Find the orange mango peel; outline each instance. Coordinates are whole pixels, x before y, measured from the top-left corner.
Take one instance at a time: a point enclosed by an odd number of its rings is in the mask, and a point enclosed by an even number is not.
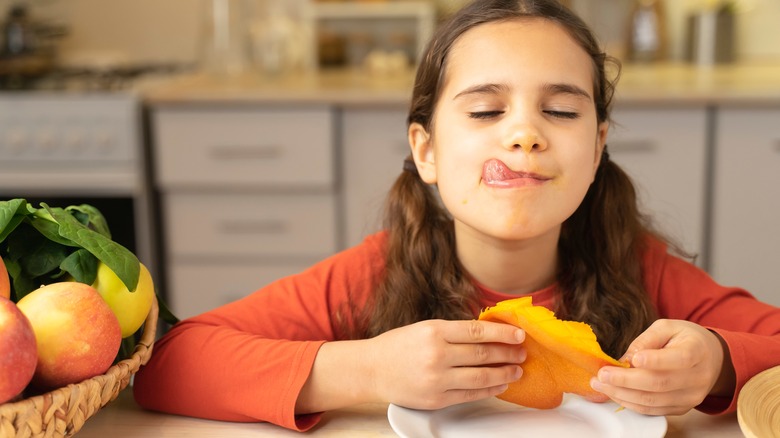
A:
[[[552,409],[562,404],[563,393],[573,393],[595,402],[603,402],[608,400],[607,396],[592,389],[589,382],[603,366],[629,367],[628,363],[620,362],[603,352],[594,333],[589,325],[581,322],[560,320],[547,308],[533,305],[531,297],[523,297],[500,302],[482,311],[479,316],[479,320],[507,323],[522,328],[527,335],[523,344],[527,352],[527,359],[521,365],[524,373],[520,379],[510,384],[508,389],[497,397],[503,400],[536,409]]]

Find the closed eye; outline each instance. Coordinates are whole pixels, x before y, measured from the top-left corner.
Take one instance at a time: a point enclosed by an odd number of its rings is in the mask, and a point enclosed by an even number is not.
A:
[[[491,118],[496,117],[504,113],[504,111],[496,110],[494,111],[486,111],[472,112],[468,113],[468,117],[475,119],[487,119]]]
[[[580,114],[576,112],[560,111],[550,110],[546,110],[545,113],[553,117],[563,119],[576,119],[580,117]]]

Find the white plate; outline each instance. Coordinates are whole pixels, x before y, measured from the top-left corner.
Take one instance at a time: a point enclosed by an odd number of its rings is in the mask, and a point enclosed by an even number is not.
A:
[[[596,438],[656,438],[665,436],[667,428],[666,418],[662,416],[645,416],[626,409],[622,409],[614,402],[592,403],[578,396],[566,394],[560,407],[549,410],[539,410],[526,408],[494,398],[430,411],[410,409],[391,404],[388,409],[388,419],[393,430],[402,438],[431,438],[488,437],[536,437],[553,438],[557,437]]]

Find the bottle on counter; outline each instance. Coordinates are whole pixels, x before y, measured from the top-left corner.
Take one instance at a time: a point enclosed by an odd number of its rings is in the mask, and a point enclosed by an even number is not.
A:
[[[667,55],[667,41],[666,18],[662,0],[635,0],[630,17],[628,33],[627,55],[628,61],[639,62],[646,62],[659,61],[665,59]]]
[[[701,7],[688,16],[685,59],[699,65],[710,65],[734,62],[736,55],[736,21],[734,1],[722,1],[722,2]]]
[[[249,54],[248,39],[246,34],[245,5],[244,0],[207,0],[205,23],[203,38],[202,67],[207,71],[218,76],[234,76],[245,71],[249,62]]]

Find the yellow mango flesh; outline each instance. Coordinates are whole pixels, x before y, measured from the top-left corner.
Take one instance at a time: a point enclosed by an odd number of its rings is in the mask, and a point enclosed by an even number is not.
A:
[[[574,321],[565,321],[557,319],[552,311],[541,306],[533,306],[531,297],[523,297],[515,299],[503,301],[481,312],[478,319],[482,320],[507,323],[524,329],[526,333],[525,347],[527,351],[527,360],[522,364],[523,374],[518,381],[511,383],[506,391],[497,397],[523,406],[540,409],[550,409],[560,406],[564,392],[578,394],[591,401],[602,402],[609,398],[590,387],[589,381],[605,365],[628,367],[627,363],[619,362],[602,351],[594,333],[588,324]]]

